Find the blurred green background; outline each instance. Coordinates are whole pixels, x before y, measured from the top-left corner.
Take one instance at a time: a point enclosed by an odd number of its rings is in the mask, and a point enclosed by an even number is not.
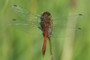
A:
[[[48,11],[52,14],[53,22],[53,27],[52,44],[53,56],[53,60],[90,60],[90,22],[90,9],[89,4],[90,6],[90,0],[76,0],[78,1],[70,0],[0,0],[0,60],[50,60],[49,42],[48,44],[47,42],[47,49],[46,53],[44,57],[42,56],[42,52],[43,38],[42,33],[38,28],[40,19],[34,16],[42,14],[42,12],[47,11]],[[72,2],[76,2],[76,4],[77,5],[73,6],[74,3]]]

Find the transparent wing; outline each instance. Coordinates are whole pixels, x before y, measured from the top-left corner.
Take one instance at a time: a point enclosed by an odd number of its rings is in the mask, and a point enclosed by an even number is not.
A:
[[[40,15],[39,14],[37,15],[36,14],[33,14],[29,11],[19,6],[15,5],[12,6],[13,12],[15,12],[15,13],[19,13],[21,16],[24,16],[25,18],[22,17],[24,20],[27,20],[27,23],[26,22],[23,22],[23,23],[17,22],[18,19],[15,18],[14,19],[12,19],[12,21],[16,21],[16,25],[29,25],[33,27],[37,25],[37,23],[39,23],[39,18],[40,18]],[[25,19],[26,18],[26,19]]]

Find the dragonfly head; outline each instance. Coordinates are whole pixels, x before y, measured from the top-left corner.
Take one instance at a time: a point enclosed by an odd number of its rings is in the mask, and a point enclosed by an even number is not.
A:
[[[47,11],[45,12],[43,12],[40,19],[43,20],[47,18],[51,18],[51,13]]]

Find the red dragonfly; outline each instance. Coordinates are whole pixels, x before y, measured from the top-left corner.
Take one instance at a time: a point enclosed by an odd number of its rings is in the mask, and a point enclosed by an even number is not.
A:
[[[44,56],[46,51],[46,47],[47,39],[49,40],[50,50],[50,54],[52,58],[52,49],[51,40],[52,30],[52,26],[53,22],[51,18],[51,14],[48,12],[44,12],[43,14],[42,12],[41,18],[40,25],[39,29],[40,28],[42,32],[44,37],[44,41],[42,51],[43,56]]]

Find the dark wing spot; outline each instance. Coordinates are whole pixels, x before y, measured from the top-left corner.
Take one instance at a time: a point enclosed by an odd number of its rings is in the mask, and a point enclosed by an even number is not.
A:
[[[16,19],[11,19],[14,21],[16,21]]]
[[[82,30],[80,27],[77,29]]]
[[[84,15],[80,13],[79,16],[80,16]]]
[[[15,7],[17,7],[17,5],[12,5]]]

